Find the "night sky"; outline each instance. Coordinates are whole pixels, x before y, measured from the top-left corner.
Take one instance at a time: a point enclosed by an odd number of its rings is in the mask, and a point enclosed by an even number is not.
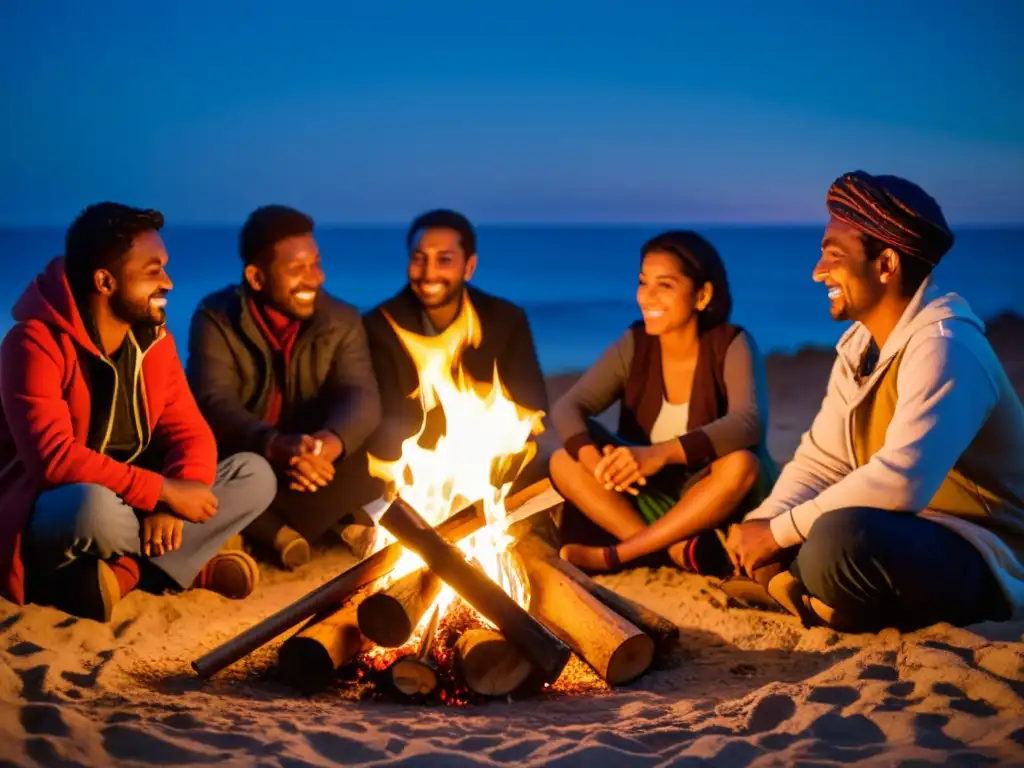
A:
[[[1013,0],[904,2],[568,2],[283,2],[9,0],[0,6],[0,225],[65,225],[84,205],[104,198],[163,209],[171,223],[238,223],[254,206],[277,201],[304,208],[322,222],[402,222],[428,206],[455,206],[479,222],[809,222],[823,219],[825,189],[840,172],[857,169],[908,176],[936,196],[952,222],[1024,222],[1024,4]]]

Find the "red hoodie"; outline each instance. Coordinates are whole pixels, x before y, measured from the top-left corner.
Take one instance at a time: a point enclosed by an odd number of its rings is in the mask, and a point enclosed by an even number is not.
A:
[[[39,493],[66,484],[91,483],[108,487],[136,509],[151,512],[157,504],[164,477],[202,482],[212,486],[215,477],[217,457],[215,440],[190,391],[172,336],[163,329],[142,355],[140,383],[149,436],[163,454],[162,474],[116,461],[87,447],[90,416],[90,392],[80,356],[101,354],[86,329],[67,282],[62,258],[55,258],[29,286],[13,308],[14,325],[0,345],[0,592],[19,603],[24,603],[24,569],[21,557],[22,533]]]

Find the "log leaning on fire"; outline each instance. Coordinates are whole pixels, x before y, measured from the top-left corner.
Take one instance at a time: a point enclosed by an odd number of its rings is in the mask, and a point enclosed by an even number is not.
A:
[[[529,678],[533,668],[522,653],[499,633],[490,629],[478,628],[469,630],[461,635],[455,646],[455,667],[463,681],[472,691],[487,696],[504,696],[520,688]]]
[[[440,613],[439,607],[435,607],[416,652],[395,661],[390,668],[391,682],[396,691],[407,696],[427,696],[436,690],[440,683],[433,655],[433,648],[437,638]]]
[[[466,602],[496,625],[506,638],[518,648],[538,672],[544,682],[554,683],[568,662],[571,652],[568,646],[522,608],[483,572],[469,563],[459,549],[444,539],[409,505],[401,499],[397,499],[382,516],[380,524],[395,536],[400,542],[420,556],[429,568],[454,589]]]
[[[530,561],[541,560],[564,579],[577,585],[621,617],[651,637],[654,642],[656,655],[670,649],[679,638],[679,627],[668,619],[646,607],[597,583],[577,568],[560,557],[557,551],[541,538],[532,534],[527,534],[514,545],[514,550],[527,565]]]
[[[395,581],[385,589],[366,598],[358,607],[358,625],[363,635],[379,645],[389,648],[400,648],[411,638],[415,629],[440,592],[442,585],[442,580],[427,568],[420,568]]]
[[[359,588],[390,572],[401,558],[404,548],[400,543],[392,543],[354,565],[339,575],[308,593],[303,597],[253,626],[193,662],[192,667],[200,677],[209,677],[250,653],[302,621],[314,616],[334,610]],[[437,529],[437,535],[457,541],[477,531],[487,523],[482,504],[478,502],[463,509],[440,523]]]
[[[559,554],[535,537],[527,536],[523,546],[516,548],[529,580],[531,599],[529,612],[560,637],[610,685],[621,685],[632,681],[648,670],[653,660],[655,645],[654,640],[635,625],[604,604],[579,582],[566,577],[554,562]]]
[[[363,592],[348,601],[338,610],[314,617],[297,633],[284,642],[278,652],[278,660],[284,679],[305,693],[312,693],[326,687],[340,667],[351,660],[359,653],[372,647],[372,643],[367,640],[360,631],[357,619],[357,611],[366,596]]]

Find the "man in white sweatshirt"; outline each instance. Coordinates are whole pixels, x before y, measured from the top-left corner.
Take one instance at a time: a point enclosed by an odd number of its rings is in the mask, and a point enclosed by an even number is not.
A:
[[[1024,409],[984,334],[984,326],[961,296],[938,292],[930,273],[954,243],[938,204],[917,185],[895,176],[873,176],[858,170],[836,179],[826,196],[830,218],[813,278],[825,286],[833,319],[855,321],[839,342],[824,401],[812,425],[766,501],[730,532],[727,547],[736,567],[755,577],[776,572],[768,591],[795,614],[848,631],[874,631],[887,626],[910,630],[941,621],[962,624],[1024,616]]]

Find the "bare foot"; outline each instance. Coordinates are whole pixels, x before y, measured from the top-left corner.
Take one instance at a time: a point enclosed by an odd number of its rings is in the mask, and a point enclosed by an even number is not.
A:
[[[685,571],[689,571],[690,567],[687,562],[686,554],[686,550],[689,540],[684,540],[672,545],[666,550],[669,557],[676,566]]]
[[[613,569],[607,559],[606,548],[587,546],[576,544],[567,544],[561,548],[560,553],[561,558],[584,570],[594,572],[605,572]]]

